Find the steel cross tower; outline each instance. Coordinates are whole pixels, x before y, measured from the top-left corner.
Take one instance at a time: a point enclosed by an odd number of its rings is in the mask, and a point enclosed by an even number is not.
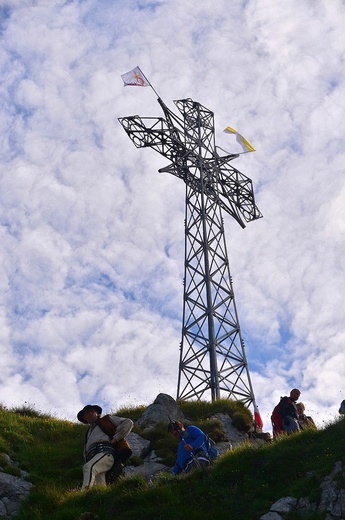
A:
[[[253,189],[251,180],[229,164],[238,154],[219,156],[215,145],[213,112],[190,99],[173,101],[183,118],[177,116],[158,98],[165,117],[159,118],[132,116],[118,119],[136,147],[151,147],[169,160],[170,164],[158,171],[170,173],[182,179],[186,185],[185,242],[185,265],[182,338],[181,342],[177,397],[181,399],[206,398],[210,391],[212,401],[221,397],[234,398],[248,405],[255,401],[236,308],[225,240],[222,210],[227,212],[244,228],[246,223],[262,216],[255,204]]]

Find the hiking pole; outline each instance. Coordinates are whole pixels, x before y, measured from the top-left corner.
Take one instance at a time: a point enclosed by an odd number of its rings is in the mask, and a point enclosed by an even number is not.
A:
[[[191,450],[190,453],[191,458],[195,464],[197,466],[195,467],[201,468],[201,465],[198,458],[193,452],[193,450]],[[185,440],[183,437],[182,440],[183,441],[185,445],[189,445],[190,446]]]
[[[201,468],[201,465],[199,460],[197,456],[192,453],[191,452],[191,457],[193,461],[198,468]]]

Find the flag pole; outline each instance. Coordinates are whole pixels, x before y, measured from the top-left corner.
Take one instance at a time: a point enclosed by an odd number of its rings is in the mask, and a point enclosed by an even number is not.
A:
[[[145,79],[154,92],[156,94],[157,98],[161,98],[160,97],[154,88],[151,83],[147,78],[142,71],[138,65],[137,68],[140,72],[141,74]]]

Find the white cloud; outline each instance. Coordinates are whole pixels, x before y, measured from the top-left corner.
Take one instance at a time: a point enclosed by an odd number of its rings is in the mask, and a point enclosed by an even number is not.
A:
[[[1,312],[2,401],[9,406],[27,401],[58,415],[72,417],[87,402],[98,402],[108,409],[124,403],[149,403],[159,392],[176,393],[182,307],[184,187],[182,180],[156,172],[169,162],[150,149],[135,149],[116,119],[125,115],[162,116],[152,89],[123,88],[120,75],[138,64],[169,107],[176,111],[172,100],[190,97],[214,111],[217,140],[226,125],[235,126],[258,150],[237,160],[235,166],[253,180],[257,203],[265,218],[242,229],[228,216],[224,216],[235,294],[257,401],[269,429],[269,415],[277,399],[295,386],[300,387],[306,407],[319,423],[335,415],[342,397],[340,369],[343,359],[344,317],[342,299],[345,288],[342,261],[344,254],[344,135],[342,129],[344,110],[344,12],[341,0],[278,4],[267,1],[234,2],[230,9],[226,1],[195,0],[188,9],[181,0],[152,2],[43,1],[7,1],[2,9],[0,61],[2,70],[0,127],[1,131],[0,228],[2,248],[0,255]]]

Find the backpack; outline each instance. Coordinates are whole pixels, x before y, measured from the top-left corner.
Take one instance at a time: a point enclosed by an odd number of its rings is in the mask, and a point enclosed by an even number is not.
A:
[[[219,453],[216,447],[215,443],[209,436],[205,434],[205,446],[206,450],[201,450],[193,455],[192,453],[190,460],[187,463],[183,473],[187,473],[194,469],[203,469],[207,467],[218,457]]]
[[[344,399],[341,403],[339,410],[340,415],[341,414],[345,414],[345,401]]]
[[[204,433],[205,440],[204,443],[204,447],[199,449],[195,454],[196,455],[202,454],[204,457],[208,458],[211,462],[217,458],[219,454],[218,450],[217,450],[215,442],[206,434]],[[187,429],[184,433],[184,439],[188,438],[189,434],[188,435]]]
[[[210,464],[211,462],[209,458],[204,456],[201,452],[200,454],[192,455],[188,462],[187,463],[183,471],[183,473],[188,473],[193,470],[196,469],[203,469],[207,468]]]
[[[113,446],[117,454],[117,458],[123,463],[132,455],[132,451],[130,445],[126,439],[121,439]],[[97,419],[96,423],[102,431],[108,435],[110,439],[113,437],[116,431],[116,427],[110,418],[109,414]]]
[[[271,420],[274,428],[275,428],[278,430],[284,430],[283,426],[282,417],[280,411],[280,403],[278,403],[273,410],[271,417]]]
[[[117,429],[115,425],[111,420],[109,414],[97,419],[96,424],[100,427],[102,431],[112,438],[114,435]]]
[[[207,454],[208,458],[212,461],[216,459],[217,458],[219,454],[214,441],[209,437],[206,435],[206,443]]]

